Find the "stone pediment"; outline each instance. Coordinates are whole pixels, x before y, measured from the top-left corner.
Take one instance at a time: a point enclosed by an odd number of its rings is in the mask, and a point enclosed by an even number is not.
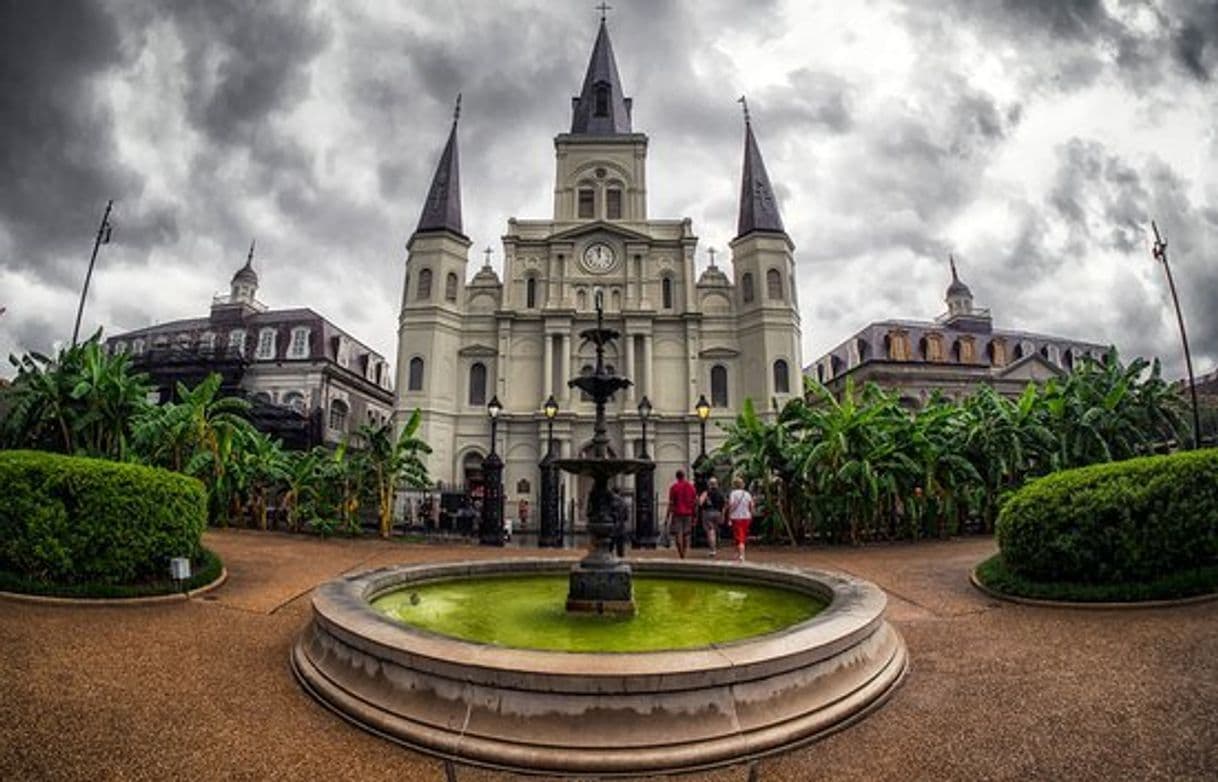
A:
[[[729,359],[738,357],[741,353],[737,350],[732,348],[721,346],[716,346],[703,349],[699,353],[699,358],[706,359]]]
[[[1043,381],[1053,377],[1060,377],[1064,375],[1064,371],[1047,360],[1038,353],[1033,353],[1009,364],[996,373],[997,377],[1002,379],[1017,380]]]
[[[497,351],[493,348],[485,345],[477,344],[473,344],[462,348],[458,351],[458,355],[464,357],[493,357],[497,355]]]
[[[549,240],[574,240],[580,237],[595,233],[607,233],[621,238],[626,241],[652,242],[652,238],[646,234],[627,228],[615,223],[598,220],[578,225],[552,234]]]

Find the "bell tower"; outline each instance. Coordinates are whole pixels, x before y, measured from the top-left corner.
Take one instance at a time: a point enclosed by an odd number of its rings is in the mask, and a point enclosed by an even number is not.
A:
[[[556,136],[556,182],[554,196],[554,221],[559,222],[582,222],[598,220],[638,222],[647,220],[645,168],[648,141],[646,135],[632,131],[632,99],[624,95],[606,23],[602,17],[580,94],[572,99],[572,122],[570,132]]]
[[[732,256],[739,329],[739,341],[743,364],[741,373],[743,396],[751,397],[759,412],[771,410],[770,399],[776,399],[780,405],[787,396],[802,393],[800,364],[801,360],[800,326],[793,252],[794,246],[785,230],[754,132],[746,101],[742,96],[745,124],[744,150],[737,236],[730,244]]]
[[[407,244],[397,360],[396,413],[400,426],[416,408],[422,411],[421,437],[434,445],[429,467],[448,463],[456,410],[450,381],[457,373],[456,357],[461,344],[468,252],[471,242],[463,233],[457,135],[461,101],[458,95],[450,131],[436,168],[416,229]]]

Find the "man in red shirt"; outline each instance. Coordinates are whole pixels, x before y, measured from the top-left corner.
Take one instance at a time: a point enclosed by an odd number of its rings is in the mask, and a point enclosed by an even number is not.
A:
[[[676,473],[676,480],[669,488],[666,521],[669,525],[670,534],[675,538],[679,557],[684,559],[687,551],[696,501],[696,493],[694,485],[685,479],[685,472],[679,469]]]

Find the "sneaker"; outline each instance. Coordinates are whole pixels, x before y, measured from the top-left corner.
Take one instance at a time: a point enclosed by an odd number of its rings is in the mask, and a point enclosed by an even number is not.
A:
[[[716,558],[718,553],[714,550],[712,550],[707,553],[708,558]]]

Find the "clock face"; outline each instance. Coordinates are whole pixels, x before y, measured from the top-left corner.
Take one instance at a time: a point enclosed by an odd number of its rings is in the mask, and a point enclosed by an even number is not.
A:
[[[602,243],[592,243],[584,250],[582,258],[585,269],[591,273],[602,274],[606,273],[613,268],[615,261],[615,254],[609,245]]]

